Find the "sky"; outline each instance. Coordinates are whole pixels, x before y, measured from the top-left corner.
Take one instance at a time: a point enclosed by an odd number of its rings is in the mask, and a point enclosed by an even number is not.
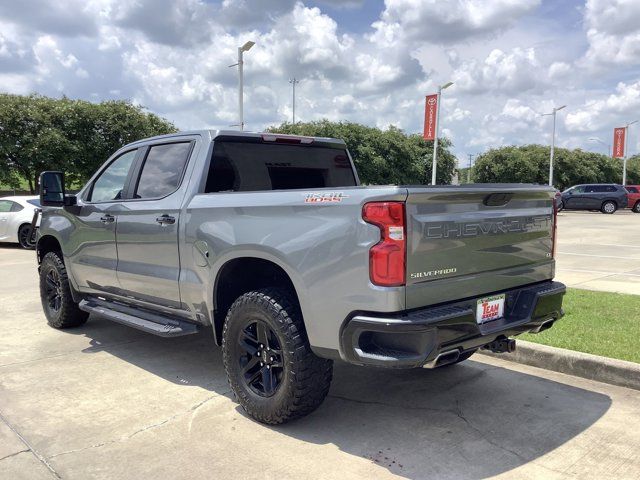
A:
[[[91,100],[128,99],[172,121],[179,129],[226,128],[237,122],[237,69],[228,67],[237,61],[237,47],[252,39],[256,44],[245,56],[245,129],[256,131],[292,119],[290,78],[296,77],[296,120],[354,121],[382,128],[394,125],[412,134],[423,131],[424,97],[449,80],[455,83],[442,94],[441,133],[453,140],[453,151],[465,167],[468,154],[479,154],[495,146],[551,142],[551,117],[540,115],[566,103],[557,120],[557,145],[606,153],[615,128],[640,117],[640,0],[221,0],[0,0],[0,91],[21,94],[35,93]],[[630,127],[629,155],[639,152],[640,124]]]

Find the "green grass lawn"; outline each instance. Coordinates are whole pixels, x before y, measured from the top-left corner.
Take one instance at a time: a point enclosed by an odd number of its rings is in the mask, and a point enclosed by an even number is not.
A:
[[[564,299],[565,316],[550,329],[539,334],[526,334],[517,338],[537,343],[640,363],[640,296],[574,289],[569,289]]]

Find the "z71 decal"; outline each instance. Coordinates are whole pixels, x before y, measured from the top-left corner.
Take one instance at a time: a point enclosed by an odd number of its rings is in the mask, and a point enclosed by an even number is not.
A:
[[[344,199],[350,197],[342,192],[330,192],[328,193],[310,193],[305,195],[304,203],[340,203]]]

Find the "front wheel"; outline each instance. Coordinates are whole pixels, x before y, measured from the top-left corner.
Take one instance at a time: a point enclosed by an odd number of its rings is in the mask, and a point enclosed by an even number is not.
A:
[[[602,204],[601,210],[603,214],[612,214],[617,210],[617,206],[615,202],[611,201],[607,201]]]
[[[633,206],[632,211],[635,213],[640,213],[640,201],[639,201]]]
[[[31,236],[32,230],[30,224],[25,224],[19,227],[18,234],[18,242],[21,247],[25,249],[33,249],[35,245],[31,241]]]
[[[561,200],[558,204],[557,208],[557,212],[559,212],[563,210],[564,210],[564,204]]]
[[[44,257],[40,266],[40,295],[43,308],[48,324],[53,327],[59,329],[75,327],[83,325],[87,320],[89,314],[79,309],[77,304],[73,300],[71,293],[71,289],[67,273],[61,254],[57,252],[49,252]]]
[[[237,299],[230,308],[226,317],[223,332],[223,360],[229,383],[242,408],[253,418],[266,424],[280,424],[311,413],[322,403],[328,392],[332,377],[332,361],[317,357],[311,350],[306,335],[299,307],[287,291],[279,289],[265,289],[246,293]]]

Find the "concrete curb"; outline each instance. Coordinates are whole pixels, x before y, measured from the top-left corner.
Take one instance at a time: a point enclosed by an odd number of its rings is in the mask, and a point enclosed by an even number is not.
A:
[[[484,355],[537,367],[614,385],[640,390],[640,364],[579,352],[543,345],[525,341],[517,340],[516,352],[509,354],[498,354],[485,350],[479,351]]]

